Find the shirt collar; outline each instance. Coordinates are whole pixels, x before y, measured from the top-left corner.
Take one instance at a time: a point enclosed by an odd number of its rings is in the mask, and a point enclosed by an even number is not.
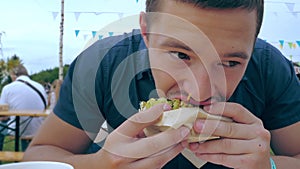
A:
[[[21,79],[19,80],[29,81],[31,79],[27,76],[23,75],[20,76],[15,79],[17,80]]]

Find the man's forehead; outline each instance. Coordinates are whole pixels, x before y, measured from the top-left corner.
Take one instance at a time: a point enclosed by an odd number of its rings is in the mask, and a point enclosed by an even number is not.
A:
[[[202,29],[206,27],[212,28],[213,27],[218,29],[229,30],[233,30],[240,31],[240,29],[249,28],[247,31],[252,31],[255,37],[257,21],[256,10],[251,11],[244,9],[239,8],[235,9],[207,9],[201,8],[191,4],[185,3],[177,3],[173,1],[164,1],[160,6],[160,12],[148,12],[149,16],[149,21],[150,29],[153,29],[153,26],[162,25],[166,25],[173,29],[179,28],[188,30],[193,29]]]
[[[208,37],[196,26],[194,24],[183,18],[178,17],[178,16],[165,13],[152,13],[149,15],[152,15],[154,19],[155,18],[154,22],[149,25],[153,25],[147,30],[149,35],[155,36],[159,36],[161,41],[165,41],[170,43],[170,45],[174,45],[172,46],[179,45],[187,49],[189,48],[191,49],[195,47],[195,45],[200,46],[208,43],[209,41]]]

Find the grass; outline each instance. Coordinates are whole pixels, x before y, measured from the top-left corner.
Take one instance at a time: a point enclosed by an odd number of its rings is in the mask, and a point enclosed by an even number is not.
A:
[[[4,141],[3,150],[4,151],[14,151],[15,149],[15,144],[14,137],[8,136],[6,136]],[[21,147],[19,144],[19,149]]]

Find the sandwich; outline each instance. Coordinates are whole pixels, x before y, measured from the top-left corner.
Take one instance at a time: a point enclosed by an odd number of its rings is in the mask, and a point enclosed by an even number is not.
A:
[[[155,105],[162,103],[166,103],[170,105],[172,109],[168,111],[163,112],[162,116],[160,118],[157,123],[144,129],[145,136],[151,136],[170,129],[176,129],[182,126],[185,126],[191,129],[190,134],[188,138],[188,142],[192,143],[193,142],[201,142],[213,139],[218,139],[219,137],[217,136],[200,134],[195,132],[193,129],[193,125],[196,119],[213,120],[218,120],[228,122],[232,122],[232,119],[216,115],[209,114],[199,107],[180,100],[181,99],[172,99],[160,98],[156,99],[152,98],[147,101],[142,101],[140,104],[140,112],[150,108]]]

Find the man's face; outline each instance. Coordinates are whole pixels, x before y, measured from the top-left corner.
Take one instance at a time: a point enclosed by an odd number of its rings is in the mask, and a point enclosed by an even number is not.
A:
[[[141,17],[141,28],[144,39],[149,50],[150,63],[156,86],[160,96],[165,96],[169,98],[178,98],[184,100],[190,100],[191,104],[202,105],[207,105],[217,101],[224,101],[230,97],[240,81],[245,71],[251,55],[255,38],[256,26],[256,15],[255,11],[251,12],[242,9],[226,10],[201,9],[192,5],[170,1],[163,1],[160,6],[160,13],[153,13],[153,19],[149,21],[150,25],[146,26],[145,18]],[[145,36],[147,32],[148,36]]]

